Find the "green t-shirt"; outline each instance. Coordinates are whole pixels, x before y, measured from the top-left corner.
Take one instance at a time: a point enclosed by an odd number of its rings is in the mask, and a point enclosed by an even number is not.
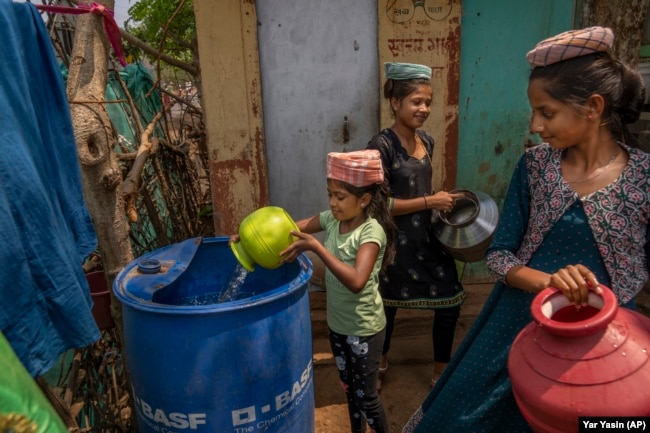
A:
[[[382,300],[379,290],[379,273],[387,241],[385,233],[382,227],[376,219],[370,217],[354,231],[343,234],[339,233],[340,222],[333,217],[330,210],[320,213],[320,225],[326,232],[324,246],[338,258],[345,263],[354,266],[358,250],[361,245],[368,242],[373,242],[379,245],[380,249],[378,256],[366,285],[360,292],[355,294],[347,288],[326,268],[325,275],[328,326],[335,332],[343,335],[366,336],[373,335],[384,329],[386,322]]]

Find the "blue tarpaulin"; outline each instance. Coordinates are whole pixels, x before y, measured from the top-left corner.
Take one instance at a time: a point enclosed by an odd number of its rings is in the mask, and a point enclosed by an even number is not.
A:
[[[33,4],[0,0],[0,57],[3,78],[0,82],[0,232],[3,241],[0,250],[0,328],[31,375],[38,376],[46,372],[66,350],[92,344],[101,335],[92,316],[89,288],[82,269],[82,261],[96,246],[95,232],[84,202],[81,186],[81,176],[69,108],[62,78],[49,37],[41,17]]]

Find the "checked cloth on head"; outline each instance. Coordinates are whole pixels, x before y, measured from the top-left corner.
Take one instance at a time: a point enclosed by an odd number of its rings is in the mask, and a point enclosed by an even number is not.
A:
[[[532,67],[541,67],[556,63],[565,60],[598,52],[605,52],[610,48],[614,40],[614,34],[610,28],[596,26],[583,29],[567,31],[546,39],[538,43],[532,50],[527,53],[526,58]]]
[[[344,182],[357,187],[367,186],[376,183],[382,183],[384,179],[384,174],[381,162],[380,152],[375,149],[340,153],[336,152],[329,153],[327,157],[327,178]]]

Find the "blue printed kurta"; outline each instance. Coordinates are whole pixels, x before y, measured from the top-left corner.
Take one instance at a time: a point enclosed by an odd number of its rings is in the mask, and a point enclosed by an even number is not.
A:
[[[532,268],[551,273],[568,264],[582,263],[594,272],[600,283],[612,288],[621,303],[626,303],[642,288],[647,278],[647,255],[648,222],[650,214],[650,156],[635,149],[627,149],[630,157],[627,167],[615,182],[587,197],[579,197],[562,178],[560,171],[560,152],[544,145],[527,151],[520,161],[512,178],[499,224],[492,243],[486,254],[486,262],[490,270],[501,277],[514,265],[522,263]],[[522,329],[532,321],[530,306],[535,294],[512,287],[498,281],[478,317],[435,387],[404,428],[403,433],[488,432],[502,432],[515,433],[532,431],[518,410],[512,392],[507,370],[507,360],[511,344]]]

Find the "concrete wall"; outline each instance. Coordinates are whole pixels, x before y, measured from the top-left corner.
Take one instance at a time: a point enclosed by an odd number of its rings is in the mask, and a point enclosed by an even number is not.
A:
[[[526,95],[529,67],[524,56],[538,41],[573,27],[574,9],[573,1],[557,0],[534,2],[499,0],[488,2],[477,0],[464,0],[461,28],[460,83],[458,163],[456,183],[458,188],[483,191],[493,197],[501,208],[514,167],[529,140],[528,123],[531,111]],[[488,275],[483,262],[466,265],[463,278],[467,281],[484,281]]]

